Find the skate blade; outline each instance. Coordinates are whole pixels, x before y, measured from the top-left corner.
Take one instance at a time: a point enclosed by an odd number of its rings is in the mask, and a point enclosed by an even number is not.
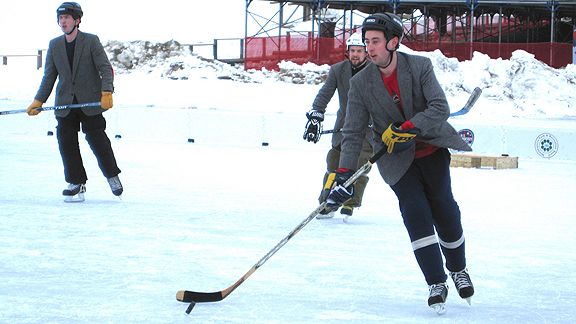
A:
[[[345,223],[349,223],[350,221],[351,216],[346,215],[343,219],[344,224]]]
[[[430,309],[431,308],[439,315],[443,315],[446,311],[445,304],[443,303],[440,303],[436,304],[430,305]]]
[[[470,305],[468,306],[471,306],[471,297],[467,297],[469,298],[465,298],[466,302]]]
[[[329,219],[334,217],[335,213],[334,211],[332,212],[331,212],[327,214],[320,214],[316,215],[316,219]]]
[[[84,195],[83,193],[79,193],[79,194],[72,196],[65,196],[64,202],[69,203],[75,203],[82,202],[86,199],[84,199]]]

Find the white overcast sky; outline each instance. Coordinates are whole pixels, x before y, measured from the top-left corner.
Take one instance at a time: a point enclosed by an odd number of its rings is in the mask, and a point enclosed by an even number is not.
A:
[[[244,38],[245,12],[246,1],[242,0],[221,0],[213,1],[191,0],[166,0],[151,2],[145,2],[138,0],[82,0],[77,2],[82,6],[84,13],[80,30],[98,35],[102,41],[111,40],[129,41],[134,40],[146,40],[156,42],[161,42],[173,39],[182,43],[210,41],[215,38]],[[49,40],[62,34],[56,22],[56,9],[64,1],[46,0],[29,0],[24,2],[18,1],[3,1],[0,10],[0,54],[6,53],[13,54],[14,50],[32,50],[46,48]],[[278,7],[265,1],[254,1],[250,6],[250,10],[267,10],[274,13]]]

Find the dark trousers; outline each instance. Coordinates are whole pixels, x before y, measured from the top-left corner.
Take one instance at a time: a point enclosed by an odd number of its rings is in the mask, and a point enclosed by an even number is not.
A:
[[[415,256],[428,284],[434,284],[446,281],[447,277],[444,270],[442,252],[446,260],[446,268],[453,272],[462,270],[466,267],[464,239],[459,207],[453,197],[451,188],[450,169],[450,154],[447,149],[440,149],[429,156],[415,160],[400,181],[391,187],[398,198],[400,209],[404,223],[410,237]]]
[[[106,124],[104,117],[100,114],[93,116],[87,116],[79,109],[72,109],[66,117],[56,117],[58,123],[57,128],[57,136],[61,157],[63,162],[65,178],[66,182],[76,184],[84,183],[88,180],[81,156],[78,137],[78,133],[81,127],[86,139],[98,162],[99,167],[106,178],[114,177],[121,172],[117,165],[111,145],[111,143],[105,132]]]

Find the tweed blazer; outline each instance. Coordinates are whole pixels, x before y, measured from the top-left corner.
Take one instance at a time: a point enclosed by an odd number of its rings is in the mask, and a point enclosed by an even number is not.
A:
[[[75,96],[79,103],[100,102],[102,90],[113,92],[113,70],[105,51],[98,37],[95,35],[78,31],[76,39],[73,66],[71,70],[66,51],[65,36],[60,36],[50,41],[46,56],[44,75],[35,99],[45,103],[49,97],[58,78],[55,96],[55,105],[61,105],[72,104]],[[91,107],[89,108],[81,108],[84,113],[89,116],[100,114],[105,110],[99,107]],[[55,110],[55,116],[64,117],[69,114],[70,109]]]
[[[403,113],[397,108],[383,82],[379,69],[375,64],[371,63],[351,79],[348,96],[347,115],[343,131],[342,151],[340,158],[340,167],[355,169],[370,118],[372,117],[374,150],[376,152],[385,146],[380,136],[391,123],[410,120],[421,132],[417,139],[439,147],[456,149],[462,151],[472,151],[471,147],[463,140],[458,133],[447,121],[450,111],[444,92],[436,78],[430,58],[398,52],[397,72],[400,95],[403,109]],[[414,159],[415,149],[413,145],[411,149],[398,153],[386,154],[377,161],[379,172],[387,184],[394,185],[406,172]]]

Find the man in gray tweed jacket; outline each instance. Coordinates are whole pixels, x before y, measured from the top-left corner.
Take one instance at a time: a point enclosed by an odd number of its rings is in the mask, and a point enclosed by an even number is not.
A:
[[[469,302],[474,290],[466,265],[464,237],[459,207],[452,195],[450,173],[450,154],[447,148],[465,151],[472,150],[447,121],[450,111],[445,95],[435,76],[431,62],[428,58],[397,52],[403,33],[403,25],[398,16],[389,13],[369,15],[364,21],[362,31],[372,63],[351,79],[346,120],[343,131],[342,150],[336,177],[337,186],[332,190],[327,200],[329,208],[335,208],[352,195],[353,186],[345,189],[342,185],[357,167],[357,162],[369,121],[373,123],[371,133],[376,136],[375,152],[385,148],[387,153],[377,161],[380,174],[397,196],[402,217],[411,241],[414,254],[429,287],[428,305],[439,313],[443,313],[448,290],[443,262],[444,255],[447,268],[460,296]]]
[[[307,113],[308,120],[304,135],[305,140],[316,143],[320,138],[322,130],[321,124],[323,121],[327,106],[337,90],[339,101],[339,107],[332,135],[331,148],[328,152],[326,157],[327,169],[323,179],[323,186],[319,198],[320,204],[325,201],[330,191],[334,177],[334,173],[338,166],[340,156],[342,136],[341,132],[346,116],[346,107],[348,98],[349,82],[352,77],[366,66],[367,60],[367,54],[364,42],[359,34],[352,34],[346,41],[347,51],[347,58],[331,66],[326,81],[318,92],[312,105],[312,110]],[[363,194],[369,179],[367,175],[363,175],[355,183],[355,191],[353,197],[342,205],[341,214],[345,215],[344,221],[353,214],[353,209],[361,206]],[[371,144],[366,137],[362,145],[362,150],[358,159],[358,167],[367,162],[373,151]],[[319,219],[333,218],[334,211],[317,215]]]
[[[118,176],[120,172],[116,162],[109,138],[105,132],[106,122],[102,114],[105,110],[112,108],[113,70],[102,45],[97,36],[78,31],[83,12],[79,4],[75,2],[64,2],[56,9],[57,21],[64,35],[51,40],[47,52],[44,73],[39,89],[27,111],[32,117],[40,113],[38,109],[48,99],[57,80],[55,102],[58,106],[71,104],[100,102],[100,107],[87,107],[79,109],[70,109],[56,110],[58,144],[64,167],[65,180],[70,184],[63,192],[66,202],[84,201],[85,184],[88,178],[82,162],[78,139],[78,133],[81,127],[103,174],[106,178],[114,195],[121,196],[123,188]]]

